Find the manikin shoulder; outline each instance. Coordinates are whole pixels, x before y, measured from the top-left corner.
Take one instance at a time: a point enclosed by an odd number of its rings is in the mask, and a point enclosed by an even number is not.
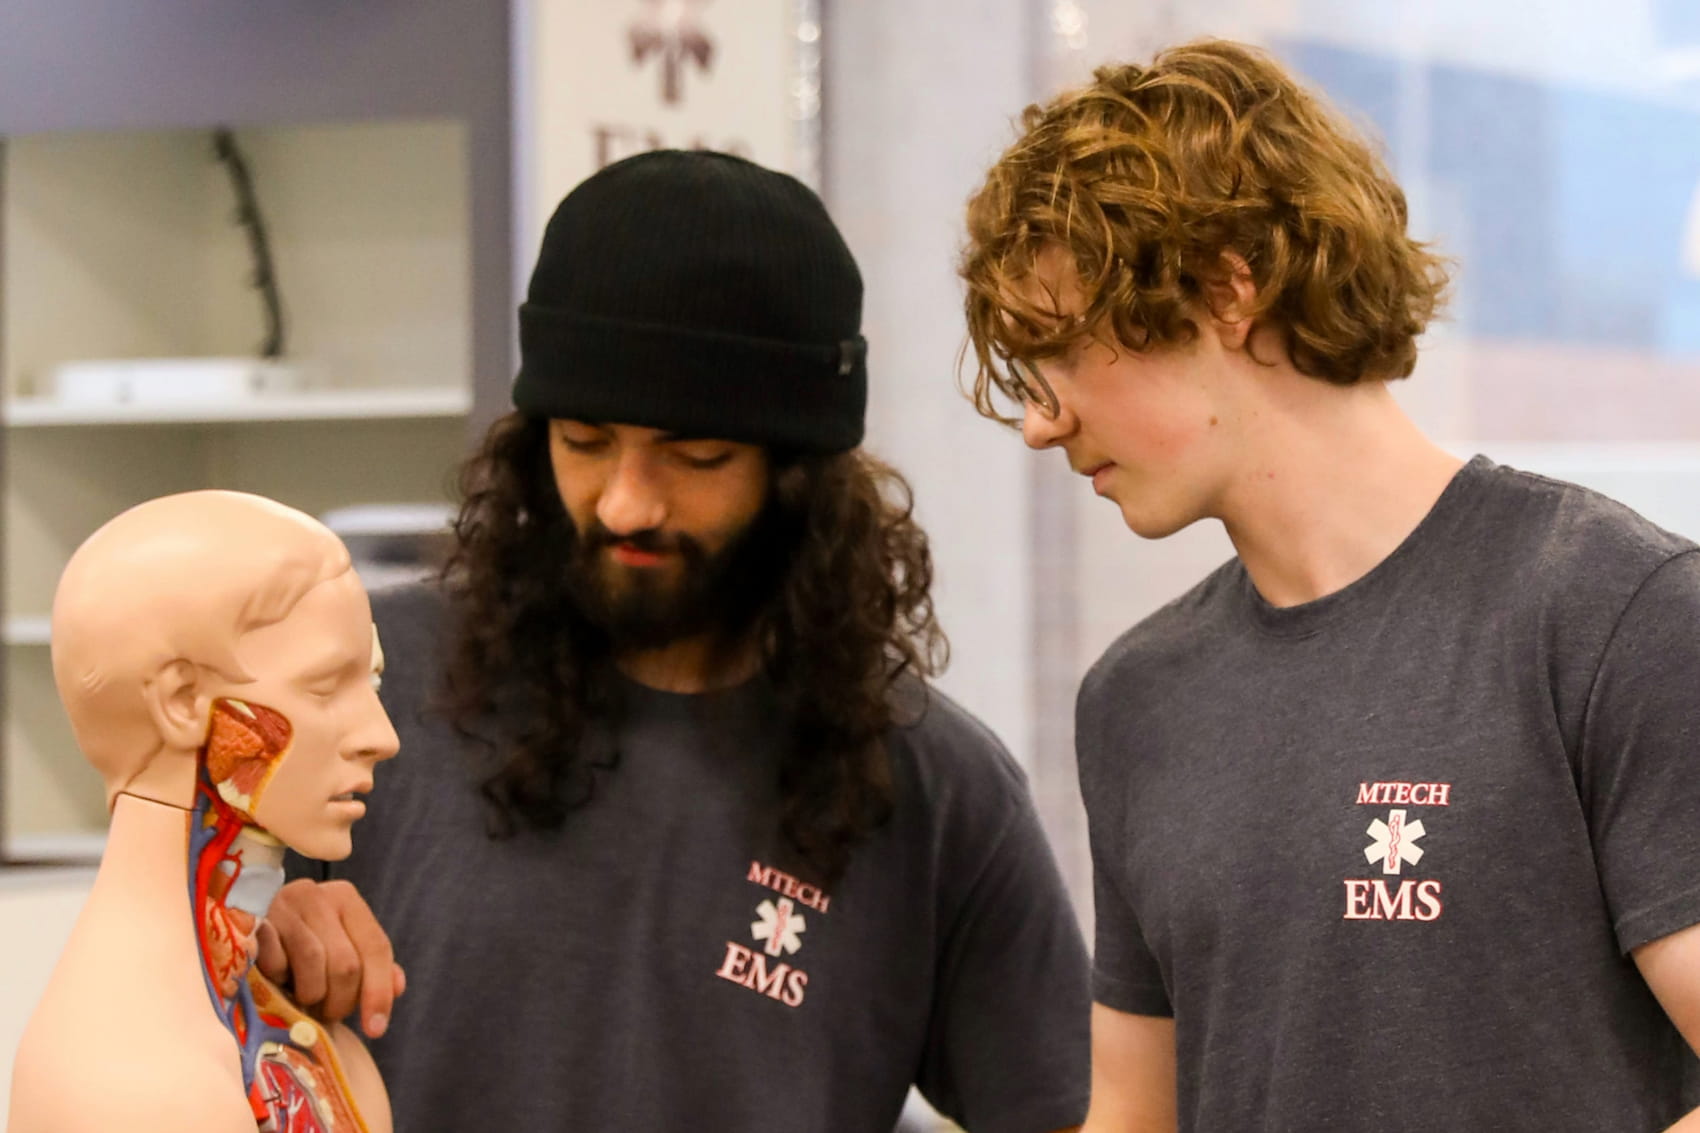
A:
[[[105,1133],[118,1128],[153,1133],[253,1133],[256,1124],[247,1100],[236,1048],[228,1032],[211,1016],[145,987],[120,988],[107,978],[79,979],[73,971],[58,995],[51,986],[24,1034],[15,1062],[9,1130],[20,1133]],[[326,1027],[347,1085],[369,1133],[390,1133],[393,1126],[386,1089],[366,1046],[340,1022]]]
[[[255,1123],[246,1098],[237,1046],[212,1011],[200,971],[178,962],[181,958],[159,935],[100,900],[98,894],[86,905],[22,1037],[14,1065],[9,1131],[16,1133],[77,1133],[113,1130],[253,1133]]]
[[[369,1050],[354,1032],[342,1023],[332,1023],[325,1028],[331,1039],[343,1074],[368,1133],[392,1133],[393,1120],[386,1088]]]
[[[86,1004],[45,1000],[25,1030],[14,1065],[8,1130],[12,1133],[108,1133],[116,1128],[142,1133],[254,1133],[255,1126],[232,1041],[215,1023],[209,1031],[175,1013],[150,1011],[149,997],[143,994],[127,1004],[122,998],[103,1005],[91,1018]]]

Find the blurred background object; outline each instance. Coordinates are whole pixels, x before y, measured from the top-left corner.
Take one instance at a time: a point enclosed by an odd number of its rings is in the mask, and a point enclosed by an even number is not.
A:
[[[335,509],[318,517],[348,546],[354,567],[368,591],[420,580],[438,572],[447,560],[453,545],[450,528],[456,511],[449,503],[405,503],[401,504],[367,504]]]
[[[71,737],[53,695],[43,624],[60,568],[72,549],[107,517],[154,495],[206,486],[255,491],[320,515],[375,501],[447,508],[450,472],[466,444],[471,425],[473,324],[468,126],[454,117],[251,125],[242,131],[256,195],[265,199],[266,254],[256,255],[252,226],[234,223],[229,180],[204,129],[182,128],[12,135],[1,150],[0,389],[4,391],[3,520],[6,725],[0,757],[0,850],[11,861],[86,857],[97,850],[105,816],[101,792],[70,752]],[[254,287],[259,262],[274,260],[284,286]]]

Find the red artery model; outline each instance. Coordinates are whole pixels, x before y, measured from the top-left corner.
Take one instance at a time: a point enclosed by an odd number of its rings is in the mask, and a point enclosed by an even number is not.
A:
[[[204,972],[214,1007],[240,1048],[244,1083],[260,1133],[366,1133],[328,1033],[254,967],[256,912],[226,904],[244,868],[244,856],[276,842],[253,822],[252,807],[289,747],[292,729],[280,712],[240,701],[224,700],[215,703],[190,823],[190,890]]]

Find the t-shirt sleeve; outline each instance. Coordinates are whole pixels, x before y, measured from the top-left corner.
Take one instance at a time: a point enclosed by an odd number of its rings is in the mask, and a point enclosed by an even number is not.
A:
[[[1582,793],[1602,887],[1619,947],[1625,952],[1700,921],[1700,552],[1691,551],[1667,560],[1642,585],[1621,616],[1602,655],[1584,716],[1579,761]]]
[[[1157,958],[1149,947],[1123,883],[1127,872],[1128,840],[1124,807],[1128,792],[1126,752],[1111,750],[1106,734],[1106,690],[1112,678],[1098,667],[1084,681],[1076,703],[1076,738],[1080,787],[1086,811],[1093,881],[1095,938],[1093,954],[1092,991],[1094,1002],[1130,1014],[1171,1017],[1173,1012]]]
[[[1023,790],[949,929],[941,960],[933,1019],[916,1086],[935,1107],[971,1133],[1042,1133],[1083,1123],[1090,1089],[1088,960],[1075,913],[1029,797]]]
[[[1092,984],[1094,1002],[1130,1014],[1171,1017],[1173,1013],[1157,960],[1146,944],[1138,920],[1118,881],[1120,870],[1118,855],[1122,840],[1102,828],[1106,821],[1088,819],[1093,875],[1095,942]]]

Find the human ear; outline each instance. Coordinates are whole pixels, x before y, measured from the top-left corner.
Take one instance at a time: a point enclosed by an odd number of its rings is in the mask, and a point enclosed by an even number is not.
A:
[[[187,660],[177,659],[164,665],[144,684],[143,697],[152,723],[166,746],[180,750],[195,749],[205,742],[208,727],[210,703],[199,668]]]
[[[1203,280],[1203,292],[1211,317],[1211,328],[1228,350],[1246,349],[1254,327],[1258,290],[1247,261],[1236,252],[1227,249],[1221,255],[1219,272]]]

